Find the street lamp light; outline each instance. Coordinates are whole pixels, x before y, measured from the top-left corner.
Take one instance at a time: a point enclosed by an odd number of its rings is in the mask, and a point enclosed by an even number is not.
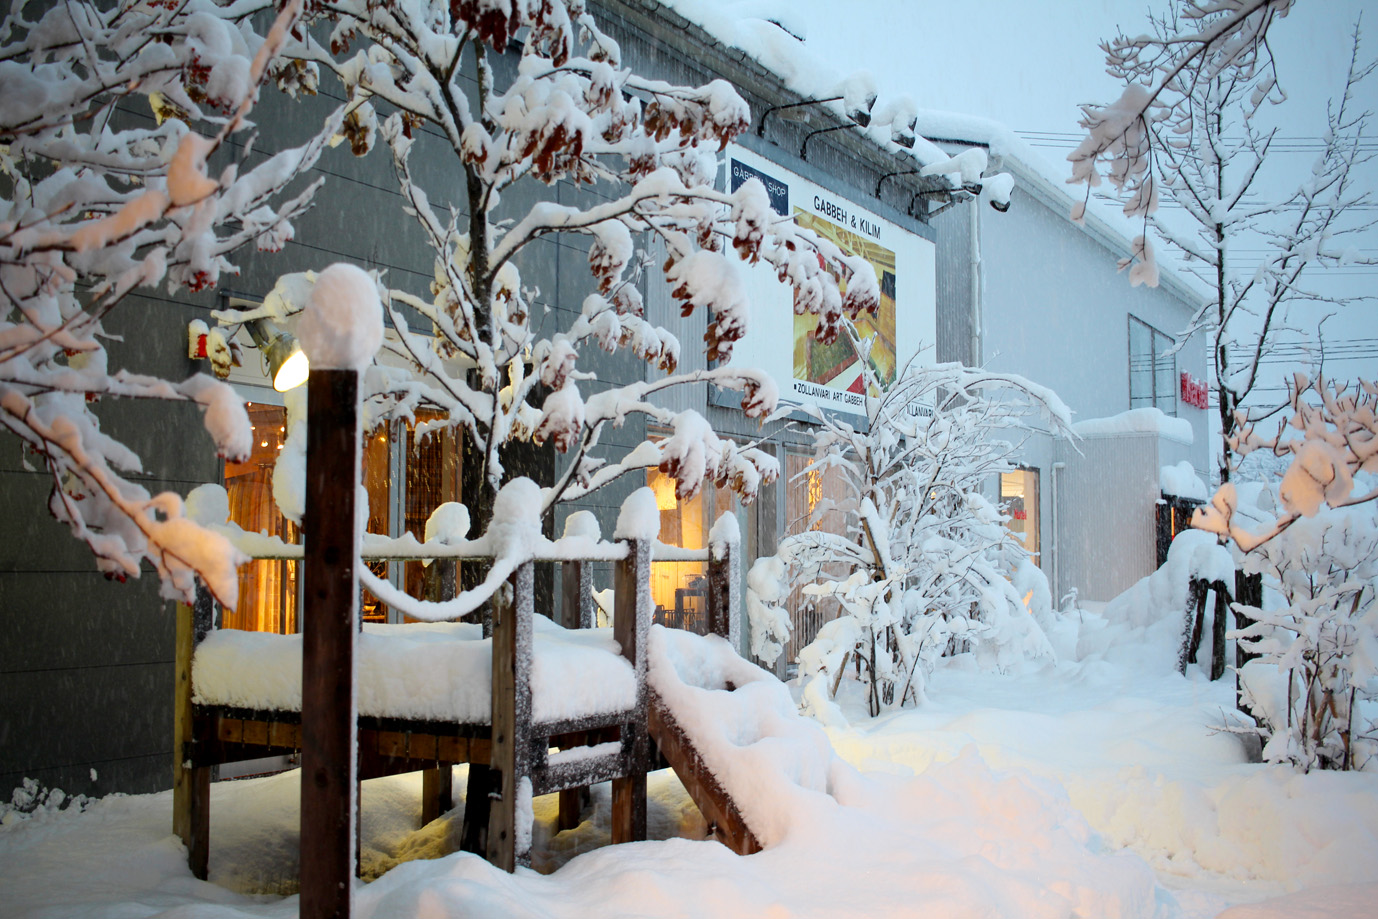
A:
[[[309,371],[308,359],[294,336],[280,329],[268,319],[263,318],[245,322],[245,327],[256,346],[267,360],[270,379],[275,390],[285,392],[303,383],[307,378]]]

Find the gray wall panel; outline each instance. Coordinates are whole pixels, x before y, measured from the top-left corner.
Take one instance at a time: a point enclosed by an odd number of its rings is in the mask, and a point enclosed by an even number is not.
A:
[[[1080,600],[1108,601],[1154,570],[1156,560],[1154,538],[1154,506],[1158,493],[1159,466],[1156,434],[1085,438],[1078,442],[1079,453],[1066,443],[1059,448],[1059,459],[1066,464],[1058,482],[1058,597],[1075,586]]]

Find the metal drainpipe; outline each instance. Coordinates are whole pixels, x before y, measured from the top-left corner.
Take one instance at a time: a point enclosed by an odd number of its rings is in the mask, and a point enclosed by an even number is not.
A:
[[[970,230],[971,290],[972,316],[971,351],[971,367],[983,367],[983,326],[982,289],[983,285],[980,242],[980,197],[972,197],[969,225]]]
[[[1051,500],[1052,534],[1051,547],[1053,584],[1055,593],[1054,603],[1059,609],[1063,593],[1059,578],[1060,573],[1059,556],[1058,524],[1059,520],[1059,489],[1058,485],[1061,472],[1065,469],[1066,463],[1061,461],[1052,463],[1050,480],[1051,484]]]

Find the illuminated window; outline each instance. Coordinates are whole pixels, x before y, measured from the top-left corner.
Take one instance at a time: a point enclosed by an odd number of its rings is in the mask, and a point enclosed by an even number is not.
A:
[[[423,540],[426,520],[441,503],[460,500],[460,435],[452,428],[425,433],[417,439],[415,426],[442,418],[439,413],[421,410],[416,413],[416,423],[397,422],[381,425],[364,436],[364,478],[369,500],[368,532],[396,537],[410,531],[418,540]],[[397,563],[374,561],[367,564],[379,578],[389,579],[391,565],[401,564],[401,574],[395,582],[411,596],[420,598],[424,593],[424,568],[419,561]],[[389,608],[367,591],[363,591],[362,614],[365,621],[385,622],[399,617],[389,615]]]
[[[413,533],[419,541],[424,539],[425,525],[430,516],[442,503],[461,501],[461,433],[452,427],[429,432],[417,437],[415,423],[405,426],[402,462],[405,469],[405,491],[401,501],[404,531]],[[424,595],[424,567],[420,561],[410,561],[404,565],[403,587],[410,596],[419,597]],[[421,425],[441,418],[440,413],[417,410],[416,423]]]
[[[690,500],[680,500],[675,493],[675,479],[651,468],[647,474],[647,482],[656,495],[661,524],[658,540],[667,545],[688,548],[705,548],[712,524],[724,512],[737,512],[736,495],[727,489],[718,489],[710,482],[705,482],[697,495]],[[706,631],[707,587],[706,563],[700,562],[654,562],[651,572],[652,599],[656,606],[655,621],[672,627],[681,628],[702,634]]]
[[[839,466],[820,467],[809,454],[791,452],[786,455],[785,469],[786,487],[786,535],[792,535],[812,530],[847,536],[855,530],[853,516],[839,508],[850,496],[843,471]],[[829,598],[806,597],[797,586],[786,602],[792,618],[790,641],[786,651],[788,661],[795,661],[800,650],[815,638],[821,626],[837,617],[839,610],[837,602]],[[835,565],[824,570],[823,576],[842,578],[851,573],[844,566]]]
[[[426,520],[441,503],[460,500],[460,453],[458,436],[451,428],[415,437],[415,425],[398,422],[379,426],[363,435],[364,482],[369,502],[368,532],[396,536],[408,531],[423,540]],[[225,464],[225,486],[230,497],[231,519],[247,531],[279,536],[287,543],[299,542],[299,528],[281,514],[272,496],[272,470],[286,437],[286,412],[281,406],[250,402],[247,406],[254,431],[254,450],[247,462]],[[298,561],[254,560],[240,569],[239,603],[234,610],[224,610],[222,621],[225,628],[284,633],[298,632]],[[423,596],[424,569],[419,561],[403,563],[400,584],[411,596]],[[365,621],[389,621],[389,608],[367,591],[362,591],[361,612]],[[370,569],[381,578],[389,578],[389,562],[369,562]],[[439,418],[435,413],[417,412],[417,423]]]
[[[1020,540],[1029,552],[1035,554],[1039,553],[1039,519],[1038,474],[1037,470],[1020,469],[1001,474],[1001,502],[1008,517],[1007,526]]]
[[[385,424],[364,433],[362,453],[363,476],[369,507],[367,532],[388,536],[393,535],[391,528],[393,514],[391,490],[393,477],[392,453],[393,449],[391,425]],[[369,591],[362,589],[360,613],[364,622],[387,622],[389,609]],[[389,563],[385,561],[367,561],[366,565],[372,573],[383,579],[388,579]]]
[[[272,496],[272,470],[286,437],[286,413],[281,406],[250,402],[246,405],[253,430],[253,453],[244,463],[225,463],[225,486],[230,500],[230,519],[248,532],[260,532],[276,536],[289,543],[298,542],[299,529],[281,514]],[[242,567],[239,574],[239,602],[234,610],[224,610],[222,622],[226,628],[293,634],[298,630],[297,561],[255,560]]]

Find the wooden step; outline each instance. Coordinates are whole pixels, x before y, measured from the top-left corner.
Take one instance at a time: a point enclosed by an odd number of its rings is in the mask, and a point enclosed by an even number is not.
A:
[[[747,855],[760,851],[762,846],[748,825],[737,804],[707,766],[691,739],[656,692],[648,688],[648,728],[661,753],[676,773],[709,824],[714,836],[738,854]]]

